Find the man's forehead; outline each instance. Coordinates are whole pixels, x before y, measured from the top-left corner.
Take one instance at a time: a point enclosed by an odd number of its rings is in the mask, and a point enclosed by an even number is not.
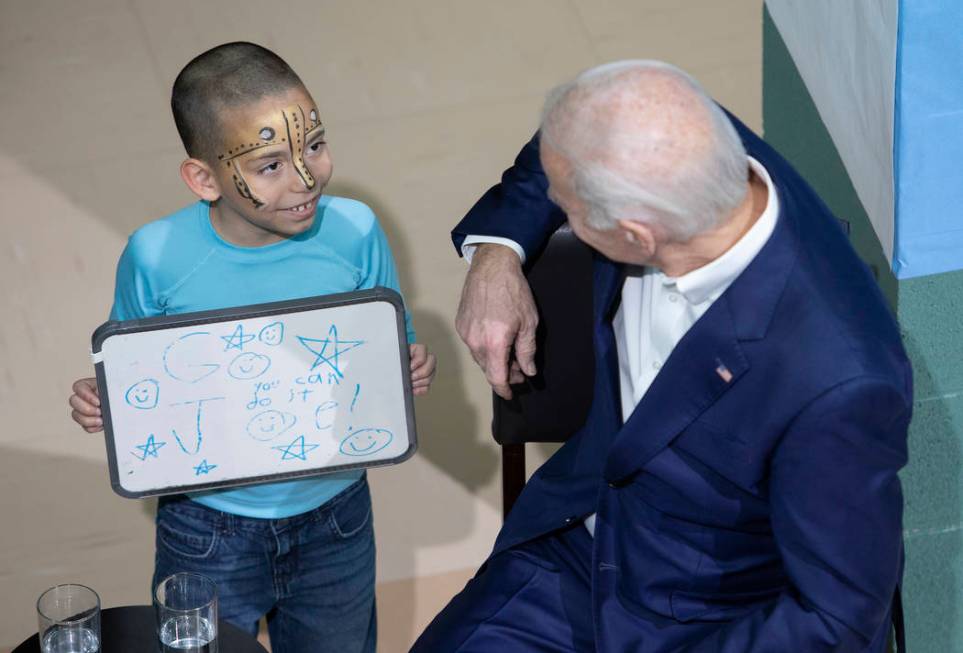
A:
[[[546,174],[552,184],[556,186],[566,181],[574,168],[572,163],[564,153],[560,151],[543,138],[540,143],[540,159]]]

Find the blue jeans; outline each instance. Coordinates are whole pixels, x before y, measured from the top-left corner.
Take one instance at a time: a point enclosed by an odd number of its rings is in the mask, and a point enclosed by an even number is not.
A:
[[[164,577],[179,571],[192,571],[211,577],[218,585],[220,618],[255,635],[259,618],[266,614],[274,653],[374,653],[376,638],[375,603],[374,599],[375,555],[369,488],[364,477],[318,508],[294,517],[273,520],[242,517],[210,509],[183,496],[165,497],[159,502],[157,517],[156,552],[153,588]]]

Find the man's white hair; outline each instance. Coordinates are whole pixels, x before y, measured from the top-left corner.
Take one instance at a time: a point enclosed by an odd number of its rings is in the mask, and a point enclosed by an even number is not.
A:
[[[550,92],[542,114],[541,139],[567,159],[572,168],[572,180],[577,197],[587,204],[589,224],[598,229],[614,229],[617,219],[634,219],[662,228],[669,238],[682,242],[721,223],[744,199],[748,189],[748,158],[738,134],[728,117],[691,76],[670,64],[649,60],[628,60],[605,64],[588,70]]]

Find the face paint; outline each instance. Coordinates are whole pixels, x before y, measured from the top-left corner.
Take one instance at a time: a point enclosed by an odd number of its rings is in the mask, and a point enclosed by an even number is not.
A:
[[[257,117],[243,125],[226,125],[227,136],[226,142],[233,145],[227,152],[218,156],[218,160],[231,169],[233,181],[240,196],[252,202],[255,208],[259,208],[265,204],[253,191],[245,179],[242,169],[243,162],[260,155],[265,148],[281,144],[285,144],[291,156],[291,161],[304,186],[309,190],[315,188],[316,182],[305,164],[303,157],[307,143],[319,133],[323,139],[324,129],[316,107],[312,106],[306,112],[301,105],[295,104],[279,111],[275,110]]]

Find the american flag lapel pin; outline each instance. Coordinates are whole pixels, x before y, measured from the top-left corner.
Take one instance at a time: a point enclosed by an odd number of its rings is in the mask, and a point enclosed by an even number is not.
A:
[[[722,380],[727,384],[731,382],[733,378],[733,374],[725,365],[721,360],[717,358],[716,360],[717,366],[715,369],[715,371]]]

